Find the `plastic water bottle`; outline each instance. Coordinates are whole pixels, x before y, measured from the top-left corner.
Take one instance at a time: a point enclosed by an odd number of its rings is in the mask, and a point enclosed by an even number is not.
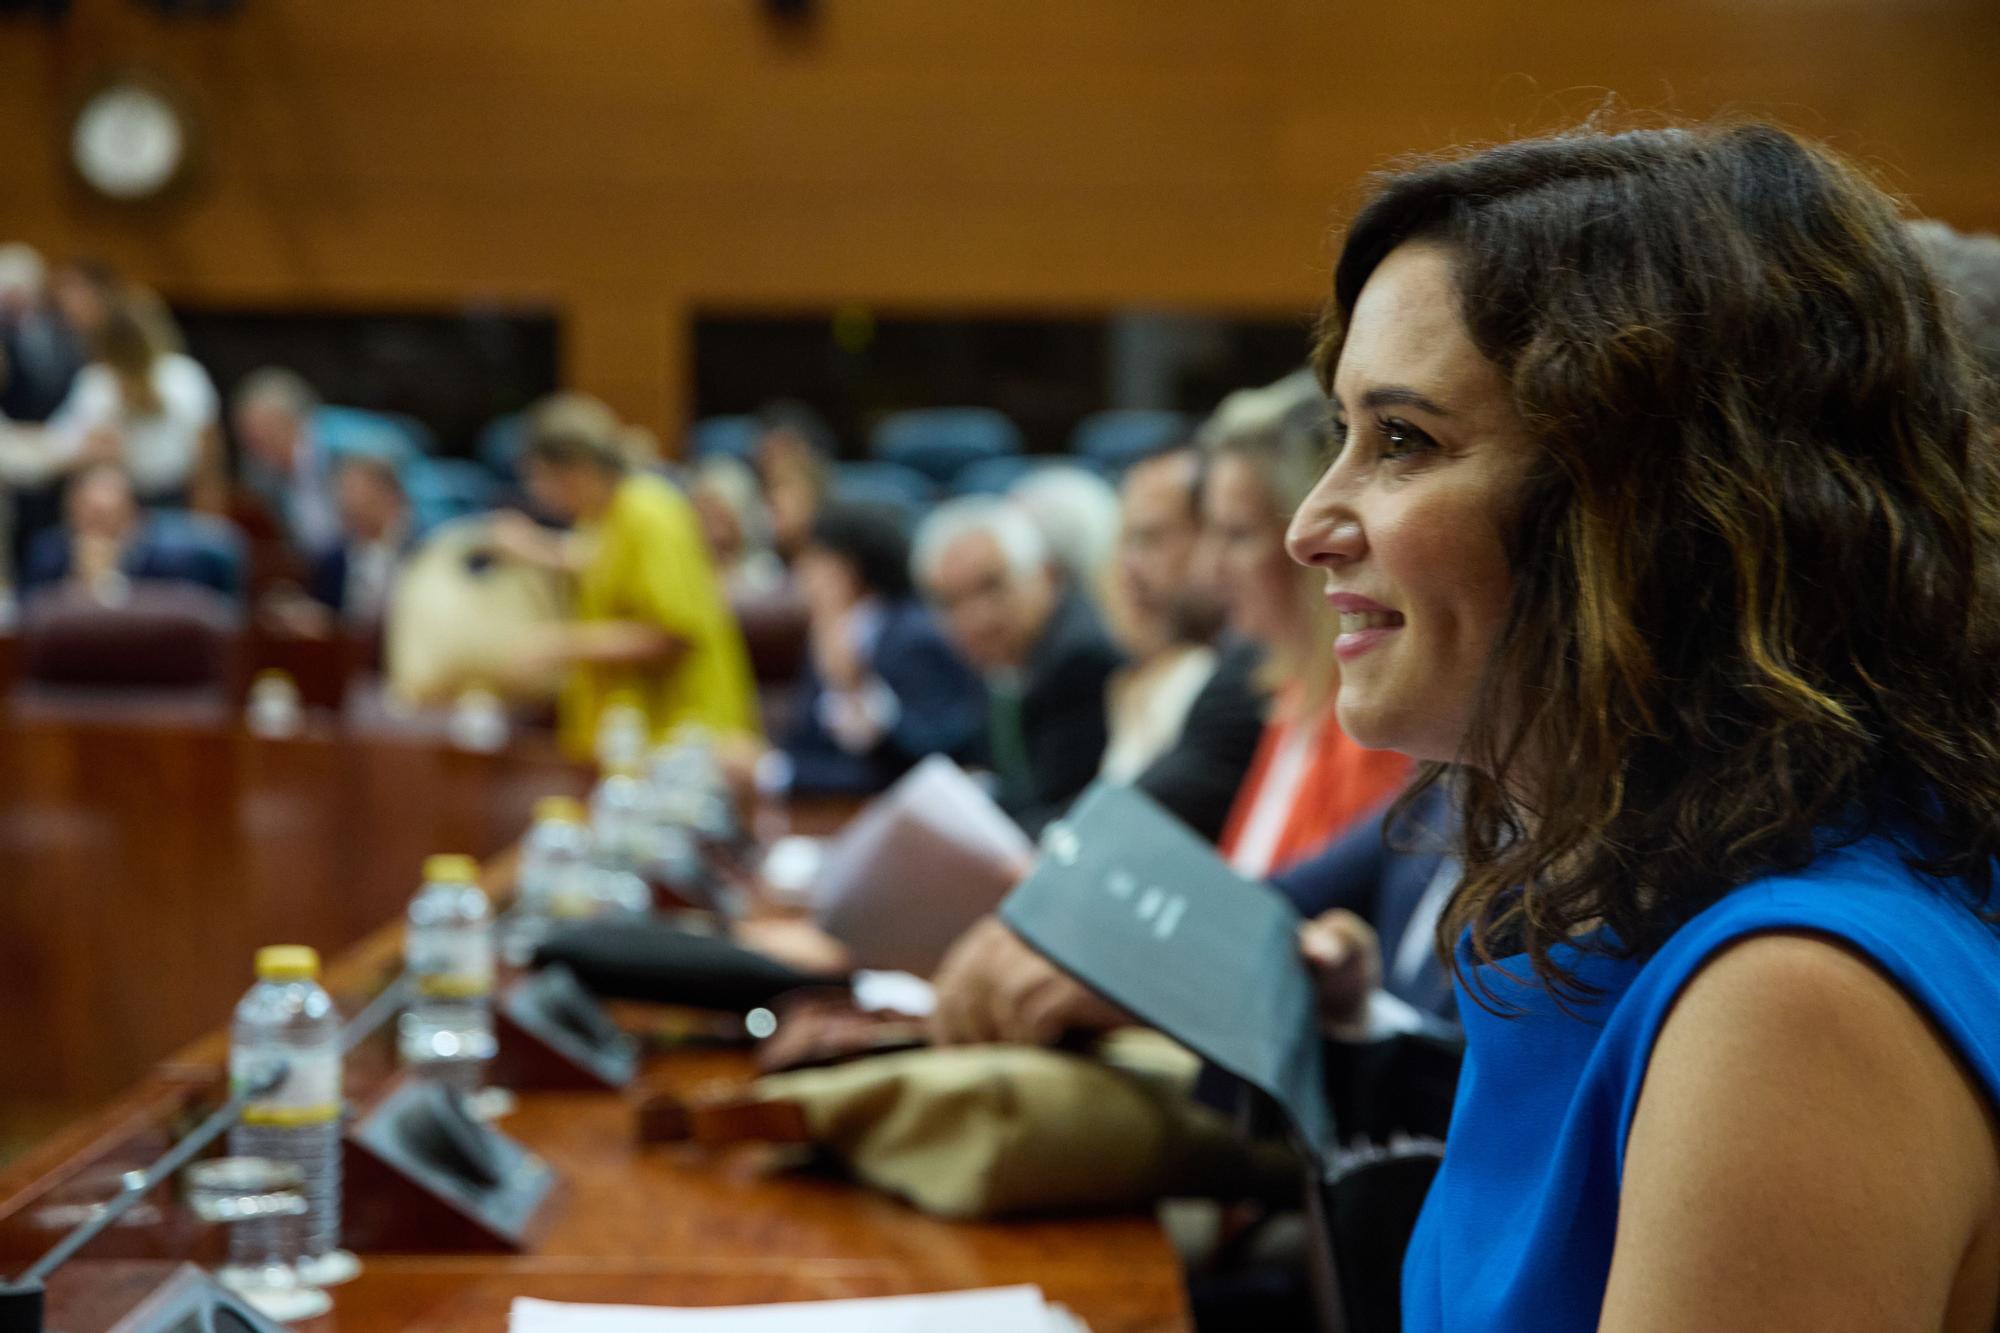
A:
[[[595,741],[595,751],[600,773],[604,775],[636,775],[644,768],[650,743],[650,723],[637,696],[629,692],[619,692],[612,697],[600,715]]]
[[[429,857],[424,864],[424,884],[409,904],[404,957],[416,991],[399,1022],[399,1050],[405,1064],[422,1076],[435,1079],[468,1094],[478,1090],[486,1063],[496,1051],[490,1002],[495,973],[493,923],[488,899],[476,882],[477,867],[470,856],[450,855]]]
[[[295,1164],[302,1173],[306,1211],[302,1216],[257,1218],[234,1225],[230,1237],[231,1266],[253,1271],[273,1262],[304,1270],[336,1250],[340,1229],[340,1120],[342,1109],[341,1019],[327,991],[318,983],[319,960],[315,950],[304,946],[271,946],[259,950],[254,961],[258,980],[235,1008],[231,1039],[230,1075],[233,1088],[253,1083],[281,1059],[288,1066],[283,1082],[250,1102],[229,1135],[229,1154]]]
[[[447,737],[456,748],[476,753],[497,753],[505,749],[509,741],[511,728],[504,704],[498,695],[484,686],[475,684],[462,691],[457,698],[447,723]]]
[[[652,814],[649,788],[643,780],[626,772],[615,772],[604,778],[593,793],[590,806],[593,873],[591,877],[592,915],[644,915],[651,911],[652,897],[643,874],[650,853]]]
[[[247,697],[246,724],[251,733],[264,739],[282,739],[299,735],[303,725],[303,710],[300,692],[292,677],[282,670],[268,669],[257,673]]]
[[[533,825],[523,844],[518,873],[517,890],[508,938],[509,960],[524,966],[554,924],[588,918],[595,914],[596,902],[592,887],[591,838],[585,807],[572,797],[550,796],[536,803]]]

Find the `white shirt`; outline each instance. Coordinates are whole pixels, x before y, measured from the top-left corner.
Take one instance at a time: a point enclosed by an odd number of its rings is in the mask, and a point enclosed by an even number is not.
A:
[[[105,426],[118,431],[123,441],[123,459],[141,499],[152,499],[187,486],[199,457],[202,434],[218,421],[219,399],[211,378],[197,362],[175,352],[155,360],[150,379],[160,407],[150,413],[128,412],[115,373],[97,362],[83,368],[65,399],[48,421],[48,430],[58,458],[65,461],[77,457],[90,433]]]
[[[1313,744],[1318,734],[1317,726],[1286,723],[1271,763],[1265,772],[1230,859],[1231,867],[1248,878],[1268,879],[1295,799],[1307,775]]]
[[[357,542],[350,547],[343,597],[343,616],[351,624],[370,625],[384,618],[389,597],[404,547],[403,532],[399,529],[385,535],[381,541]]]
[[[1107,688],[1108,741],[1099,769],[1100,778],[1116,783],[1132,783],[1180,738],[1190,706],[1214,674],[1217,659],[1212,649],[1199,645],[1182,645],[1116,674]]]

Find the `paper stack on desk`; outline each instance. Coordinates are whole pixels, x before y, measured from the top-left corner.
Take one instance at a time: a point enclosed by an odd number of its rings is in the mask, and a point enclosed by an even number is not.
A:
[[[969,775],[947,758],[936,754],[924,760],[857,816],[828,847],[812,893],[814,915],[820,927],[846,945],[856,966],[929,975],[950,945],[977,919],[992,911],[1033,859],[1035,846]]]
[[[516,1297],[510,1309],[509,1333],[1088,1333],[1085,1325],[1059,1305],[1051,1305],[1036,1286],[1020,1286],[930,1294],[719,1308],[676,1308],[562,1303]]]

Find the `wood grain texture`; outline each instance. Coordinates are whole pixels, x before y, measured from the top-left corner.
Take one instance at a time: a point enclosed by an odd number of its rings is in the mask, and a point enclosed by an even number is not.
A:
[[[2000,189],[1989,166],[2000,11],[1986,0],[1689,0],[1539,0],[1362,6],[1303,0],[825,0],[804,29],[773,24],[753,0],[485,0],[477,6],[262,0],[223,22],[166,21],[125,0],[76,0],[68,22],[0,24],[1,237],[108,256],[184,301],[289,306],[449,305],[467,300],[545,302],[562,311],[567,378],[671,433],[687,406],[689,314],[696,309],[820,309],[848,300],[899,310],[1092,311],[1132,305],[1288,313],[1313,309],[1325,286],[1327,232],[1355,202],[1361,176],[1401,154],[1568,125],[1615,93],[1627,105],[1697,117],[1730,112],[1774,116],[1872,161],[1921,207],[1967,225],[2000,223]],[[93,201],[64,172],[64,117],[93,77],[129,63],[160,69],[185,87],[207,124],[208,170],[184,200],[137,212]]]
[[[1033,1283],[1080,1314],[1096,1333],[1185,1333],[1190,1328],[1175,1257],[1153,1218],[1144,1214],[988,1224],[944,1222],[841,1181],[784,1171],[763,1151],[641,1145],[635,1132],[636,1104],[652,1089],[686,1094],[716,1084],[742,1084],[755,1073],[741,1050],[687,1048],[652,1057],[636,1086],[624,1092],[526,1092],[500,1127],[556,1167],[562,1181],[529,1253],[510,1257],[369,1255],[361,1278],[337,1290],[332,1314],[300,1327],[310,1333],[376,1333],[380,1330],[489,1330],[501,1326],[515,1295],[577,1301],[702,1306],[876,1295]],[[175,1053],[134,1089],[42,1150],[0,1171],[0,1272],[52,1244],[74,1207],[114,1191],[119,1170],[143,1164],[166,1143],[161,1129],[216,1098],[226,1043],[219,1029]],[[84,1258],[215,1259],[219,1238],[194,1226],[164,1193],[150,1215],[99,1238]],[[393,922],[359,940],[328,972],[327,982],[344,1011],[355,1012],[395,973],[401,932]],[[365,1110],[395,1074],[386,1031],[349,1058],[349,1100]],[[786,822],[800,832],[825,833],[850,806],[810,802],[790,811]],[[665,1015],[650,1006],[619,1005],[619,1021],[633,1027]],[[503,866],[488,873],[497,888]]]
[[[414,890],[423,856],[443,850],[491,856],[516,838],[536,797],[552,791],[582,789],[579,771],[532,744],[496,757],[460,753],[438,742],[348,734],[264,742],[230,726],[13,720],[0,726],[0,1012],[0,1098],[22,1096],[93,1106],[184,1044],[220,1024],[249,982],[251,955],[263,943],[304,942],[333,957],[395,913]]]

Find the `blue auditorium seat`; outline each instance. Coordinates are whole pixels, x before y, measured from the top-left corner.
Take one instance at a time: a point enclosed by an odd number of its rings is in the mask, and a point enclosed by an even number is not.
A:
[[[713,456],[727,456],[750,462],[760,431],[758,419],[751,415],[715,415],[696,420],[688,430],[688,459],[697,462]]]
[[[244,538],[232,523],[213,515],[183,510],[163,509],[149,512],[149,520],[177,546],[189,553],[198,582],[225,597],[239,599],[244,595],[247,561]]]
[[[937,486],[926,475],[902,464],[880,460],[836,463],[832,477],[832,492],[838,498],[844,500],[874,502],[892,505],[913,519],[920,516],[937,498]]]
[[[526,445],[528,421],[526,411],[517,411],[494,418],[481,428],[475,444],[475,457],[495,477],[505,482],[517,481],[521,457]]]
[[[874,458],[911,467],[941,485],[949,485],[961,470],[980,460],[1022,453],[1022,437],[1016,425],[1002,413],[988,408],[961,407],[912,410],[895,413],[883,419],[872,434],[870,453]]]
[[[1071,436],[1071,452],[1115,480],[1132,463],[1191,437],[1194,423],[1183,413],[1157,409],[1112,409],[1091,414],[1078,423]]]
[[[323,405],[313,410],[313,429],[322,446],[332,458],[353,449],[364,449],[380,456],[394,455],[399,463],[406,457],[431,455],[437,452],[436,440],[429,428],[415,418],[400,414],[338,405]]]
[[[1007,455],[977,460],[960,470],[949,486],[952,496],[1002,495],[1023,477],[1049,462],[1049,458],[1027,455]]]
[[[503,485],[482,463],[460,458],[433,458],[409,465],[404,468],[405,487],[426,526],[469,514],[484,512],[499,503]]]

